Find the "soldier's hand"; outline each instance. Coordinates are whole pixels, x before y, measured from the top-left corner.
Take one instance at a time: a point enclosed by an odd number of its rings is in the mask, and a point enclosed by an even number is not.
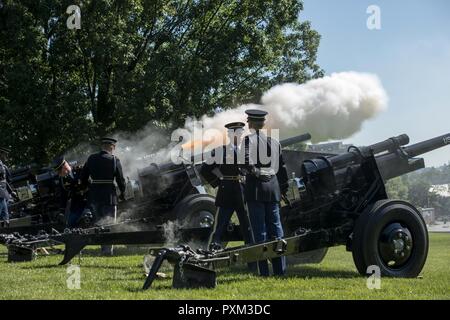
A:
[[[125,201],[126,199],[125,200],[125,195],[124,194],[120,194],[119,199],[121,201]]]
[[[282,199],[286,204],[286,206],[287,204],[290,208],[292,205],[289,199],[286,194],[287,193],[283,193],[282,195]]]
[[[219,184],[219,179],[215,179],[217,180],[212,181],[209,183],[213,188],[217,188]]]
[[[280,185],[280,190],[282,195],[286,196],[289,189],[289,185],[287,183],[285,184]]]
[[[253,167],[253,173],[256,177],[260,177],[261,174],[261,170],[259,168]]]

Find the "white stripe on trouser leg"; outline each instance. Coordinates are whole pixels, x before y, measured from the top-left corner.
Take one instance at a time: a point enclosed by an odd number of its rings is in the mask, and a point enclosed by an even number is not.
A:
[[[245,202],[244,205],[246,208],[246,212],[249,224],[251,236],[253,244],[255,243],[255,239],[253,230],[252,225],[252,223],[250,217],[250,213],[248,207],[248,202]],[[259,275],[260,273],[259,265],[258,261],[255,261],[257,270],[256,270]]]
[[[244,203],[246,213],[249,226],[250,230],[251,238],[252,243],[255,243],[255,239],[253,230],[251,221],[248,207],[247,203]]]
[[[217,228],[218,217],[219,213],[220,207],[217,207],[216,213],[215,215],[213,227],[212,231],[208,240],[207,247],[206,249],[208,250],[211,244],[212,240]]]
[[[114,208],[114,223],[117,223],[117,205],[115,205]],[[112,254],[113,254],[114,246],[115,245],[111,245],[110,249],[111,253]]]

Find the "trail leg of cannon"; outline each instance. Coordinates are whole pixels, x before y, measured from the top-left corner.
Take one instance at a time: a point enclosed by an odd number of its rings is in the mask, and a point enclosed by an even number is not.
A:
[[[87,244],[86,243],[81,241],[76,240],[74,241],[68,241],[65,245],[64,255],[63,260],[58,264],[60,265],[64,265],[68,263],[77,255],[84,249]]]
[[[167,252],[166,250],[160,250],[157,255],[154,262],[153,263],[149,273],[143,286],[143,290],[145,290],[149,289],[155,279],[160,268],[163,262],[166,258]]]

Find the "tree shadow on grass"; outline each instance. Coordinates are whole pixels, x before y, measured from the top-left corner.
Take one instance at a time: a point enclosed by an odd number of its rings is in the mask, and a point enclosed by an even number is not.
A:
[[[297,266],[291,269],[286,276],[280,277],[271,277],[274,279],[281,281],[289,280],[293,279],[332,278],[349,279],[354,278],[358,278],[361,276],[356,272],[347,270],[329,269],[324,270],[318,267],[306,266]],[[263,278],[251,273],[244,267],[234,267],[229,269],[224,268],[217,270],[217,284],[218,286],[226,284],[235,284],[244,281],[253,281],[256,279],[271,279],[269,278]],[[163,290],[172,289],[171,280],[170,278],[163,280],[170,280],[170,283],[156,286],[152,286],[152,290]],[[133,293],[140,292],[146,292],[139,288],[127,288],[126,290]],[[252,275],[254,276],[250,278],[242,278],[242,276]],[[142,283],[143,285],[145,278]]]
[[[248,271],[244,268],[235,268],[227,270],[221,269],[217,271],[218,281],[219,284],[228,284],[257,279],[275,279],[282,281],[296,279],[309,279],[318,278],[325,279],[329,278],[340,279],[348,279],[359,278],[360,276],[357,272],[353,271],[338,269],[327,269],[325,270],[318,267],[306,266],[297,266],[293,268],[288,268],[287,275],[279,277],[275,276],[267,277],[260,277],[257,275]],[[252,278],[247,278],[243,279],[240,277],[248,275],[252,276]]]
[[[289,268],[287,277],[290,278],[343,278],[347,279],[354,278],[358,278],[361,276],[355,271],[340,269],[323,269],[319,267],[305,266],[298,266],[293,268],[289,272]]]
[[[124,247],[120,246],[122,247],[114,247],[114,251],[113,257],[116,257],[132,255],[143,255],[148,254],[149,250],[148,248],[138,247]],[[96,248],[84,248],[81,252],[82,256],[97,257],[101,257],[105,256],[101,253],[101,251],[100,247]]]
[[[167,290],[181,290],[179,289],[173,289],[172,286],[172,282],[166,284],[155,286],[153,283],[152,285],[149,289],[145,290],[142,289],[145,280],[143,280],[141,284],[140,284],[136,287],[127,287],[126,290],[127,292],[134,293],[143,293],[152,291]]]
[[[345,270],[341,269],[323,269],[318,266],[317,267],[304,265],[302,266],[298,266],[290,267],[288,266],[286,275],[278,278],[282,279],[287,278],[287,279],[294,278],[356,278],[360,276],[356,271]],[[238,267],[226,268],[221,268],[216,270],[219,276],[227,274],[234,275],[243,275],[248,274],[258,276],[245,268],[247,267],[239,266]]]
[[[96,269],[117,270],[123,270],[127,268],[127,266],[119,265],[113,265],[101,264],[95,265],[87,264],[83,264],[83,261],[80,262],[76,261],[76,263],[71,263],[73,264],[78,265],[82,268],[91,269]],[[37,265],[34,265],[20,266],[20,269],[35,269],[54,268],[67,268],[70,264],[70,263],[65,265],[60,265],[57,263],[53,264]],[[134,267],[136,266],[131,266]]]
[[[65,266],[61,266],[57,264],[52,264],[38,265],[34,265],[28,266],[30,265],[25,266],[21,266],[18,262],[17,266],[18,265],[20,269],[26,270],[47,269],[62,268]]]

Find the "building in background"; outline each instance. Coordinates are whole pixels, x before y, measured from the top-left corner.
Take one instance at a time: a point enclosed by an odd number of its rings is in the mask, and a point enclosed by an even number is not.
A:
[[[435,221],[435,209],[433,208],[419,208],[420,212],[421,212],[426,224],[429,225],[433,224]]]
[[[450,197],[450,184],[442,184],[438,185],[432,185],[429,190],[430,193],[434,193],[442,197]]]
[[[347,152],[349,147],[353,145],[349,144],[343,144],[343,142],[332,142],[328,143],[325,143],[309,145],[307,151],[315,152],[339,154]]]

